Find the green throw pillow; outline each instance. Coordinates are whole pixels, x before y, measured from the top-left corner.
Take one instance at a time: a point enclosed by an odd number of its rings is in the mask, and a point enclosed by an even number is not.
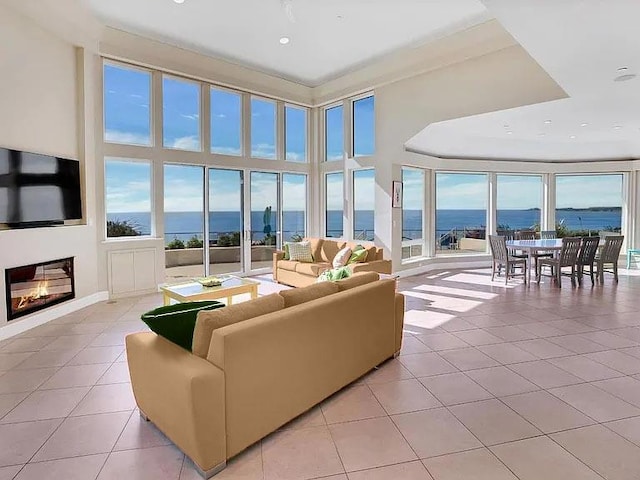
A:
[[[218,301],[198,301],[196,302],[189,302],[160,307],[146,313],[141,316],[141,320],[154,332],[159,335],[189,351],[192,351],[192,343],[196,320],[198,312],[205,310],[212,310],[226,306]]]
[[[357,263],[361,263],[366,261],[368,251],[361,245],[357,245],[352,252],[351,256],[347,264]]]
[[[288,260],[290,259],[289,250],[289,244],[287,243],[285,243],[283,248],[284,252],[284,256],[283,258],[284,260]]]

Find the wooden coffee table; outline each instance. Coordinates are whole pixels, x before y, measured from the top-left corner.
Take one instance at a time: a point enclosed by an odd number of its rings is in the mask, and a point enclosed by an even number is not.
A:
[[[160,289],[163,293],[164,305],[169,305],[171,298],[180,302],[186,302],[202,300],[213,300],[223,298],[227,298],[227,305],[232,305],[232,296],[249,293],[252,299],[257,298],[259,282],[252,280],[229,275],[219,276],[224,279],[222,285],[213,287],[206,287],[197,282],[193,281],[188,283],[174,284],[161,286]]]

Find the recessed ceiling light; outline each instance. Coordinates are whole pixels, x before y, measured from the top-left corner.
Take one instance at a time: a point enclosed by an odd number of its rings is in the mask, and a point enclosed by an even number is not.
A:
[[[622,128],[622,126],[618,125],[614,125],[613,128],[614,130],[618,130]]]
[[[341,20],[345,17],[343,15],[337,15],[337,19]]]
[[[285,36],[284,36],[279,39],[279,43],[282,45],[286,45],[290,42],[290,38]]]
[[[588,123],[583,123],[579,126],[584,127],[588,126]]]
[[[507,135],[511,135],[514,133],[511,131],[507,131],[506,133]]]
[[[184,0],[172,0],[177,4],[182,4],[186,1]]]
[[[544,124],[550,124],[553,122],[550,120],[546,120],[545,119]]]
[[[576,137],[576,135],[570,135],[570,137],[568,138],[575,139]]]
[[[614,80],[616,82],[622,82],[632,80],[636,78],[638,76],[635,74],[625,74],[615,77]]]
[[[543,132],[541,132],[537,134],[539,135],[537,136],[543,136],[547,135]]]
[[[628,67],[624,66],[622,67],[620,67],[616,70],[619,72],[624,72],[628,70]]]

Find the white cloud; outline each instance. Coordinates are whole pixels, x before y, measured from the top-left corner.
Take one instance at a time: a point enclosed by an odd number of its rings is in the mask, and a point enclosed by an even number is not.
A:
[[[180,114],[181,117],[192,120],[196,121],[199,119],[199,115],[197,114]]]
[[[129,94],[129,97],[139,99],[143,98],[143,96],[138,94]]]
[[[291,151],[287,151],[286,154],[286,159],[290,161],[301,162],[306,160],[304,154],[299,154],[301,153]]]
[[[128,132],[124,132],[115,130],[107,130],[105,133],[105,141],[109,143],[114,143],[136,145],[150,145],[150,136],[147,134],[141,134]]]
[[[200,139],[196,136],[186,136],[175,139],[170,145],[170,149],[171,148],[182,150],[186,150],[197,151],[201,149]]]
[[[225,155],[231,155],[238,156],[242,153],[241,152],[240,148],[230,147],[219,147],[213,146],[212,149],[212,153],[215,153]]]
[[[217,118],[218,118],[222,119],[228,117],[225,114],[221,113],[213,115]]]

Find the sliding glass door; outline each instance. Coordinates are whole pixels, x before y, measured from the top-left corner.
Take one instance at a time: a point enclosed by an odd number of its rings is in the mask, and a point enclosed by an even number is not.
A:
[[[166,164],[164,168],[165,185],[164,224],[166,251],[166,270],[167,282],[177,282],[204,275],[266,273],[272,268],[273,252],[282,246],[282,241],[298,241],[307,235],[307,178],[305,174],[210,168],[199,166]]]
[[[209,235],[209,273],[213,275],[225,273],[242,273],[244,269],[244,250],[243,233],[244,229],[243,200],[243,172],[239,170],[209,169],[209,197],[208,201],[209,219],[208,231]]]
[[[164,168],[164,210],[165,254],[166,282],[175,283],[204,275],[205,271],[203,246],[205,241],[204,228],[204,168],[200,166],[166,164]]]

